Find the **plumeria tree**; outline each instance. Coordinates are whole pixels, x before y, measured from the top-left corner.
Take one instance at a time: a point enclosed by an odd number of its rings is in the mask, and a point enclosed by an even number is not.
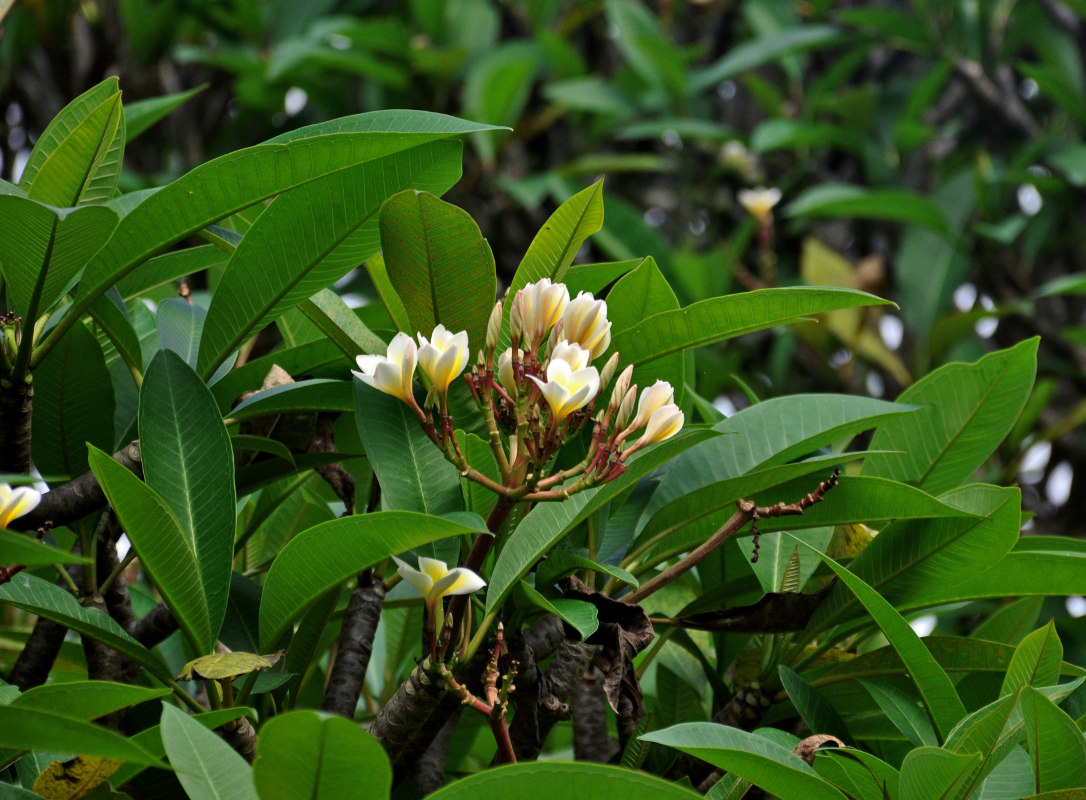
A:
[[[751,406],[726,418],[699,391],[691,351],[791,323],[853,324],[889,301],[855,289],[793,285],[706,298],[683,306],[650,255],[609,263],[576,258],[603,225],[602,180],[575,193],[553,211],[502,288],[489,244],[468,214],[439,197],[460,178],[461,139],[504,135],[488,126],[425,112],[374,112],[299,129],[206,163],[156,190],[119,192],[128,119],[114,78],[72,101],[38,140],[19,184],[0,182],[0,252],[5,308],[0,366],[0,587],[7,661],[0,697],[2,784],[15,796],[288,798],[297,796],[514,797],[549,791],[601,796],[629,790],[656,797],[738,797],[753,785],[782,797],[967,797],[1000,791],[1061,792],[1081,778],[1086,746],[1070,711],[1084,670],[1065,661],[1052,625],[1036,628],[1039,595],[1066,593],[1082,575],[1059,541],[1020,538],[1020,491],[976,481],[976,472],[1015,424],[1034,383],[1037,340],[932,371],[893,402],[854,395],[750,396]],[[906,614],[1020,594],[975,634],[919,638]],[[776,192],[752,197],[764,283],[773,284]],[[365,278],[379,302],[353,307],[333,288],[348,273]],[[141,109],[145,125],[169,106]]]

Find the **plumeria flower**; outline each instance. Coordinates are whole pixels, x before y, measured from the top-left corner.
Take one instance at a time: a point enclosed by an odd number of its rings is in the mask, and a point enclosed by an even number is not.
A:
[[[570,302],[569,293],[564,283],[553,283],[549,278],[543,278],[537,282],[528,284],[518,292],[520,296],[519,304],[524,333],[527,337],[532,349],[538,346],[546,335],[562,316]]]
[[[629,427],[631,431],[639,429],[647,424],[654,413],[663,406],[674,403],[674,389],[668,381],[658,380],[652,386],[642,391],[638,402],[637,415]]]
[[[464,369],[468,360],[468,335],[466,330],[453,334],[440,323],[433,331],[429,340],[420,333],[417,335],[420,345],[418,352],[418,362],[422,369],[430,378],[439,394],[444,395],[450,384]]]
[[[581,291],[576,298],[568,304],[563,315],[563,334],[567,340],[577,343],[591,353],[591,359],[595,359],[609,347],[611,339],[611,324],[607,319],[607,306],[605,301],[595,299],[591,293]]]
[[[589,365],[591,353],[575,342],[563,340],[557,343],[550,354],[550,361],[561,360],[567,362],[574,373],[585,368]]]
[[[512,349],[508,348],[499,356],[497,368],[497,379],[502,388],[513,398],[516,394],[515,378],[512,363]]]
[[[0,482],[0,528],[6,528],[10,522],[30,512],[40,503],[42,494],[28,486],[21,486],[14,489],[8,484]]]
[[[449,570],[446,564],[439,560],[420,556],[418,559],[419,569],[415,569],[398,558],[394,557],[399,575],[417,589],[424,598],[428,614],[433,615],[441,599],[447,595],[460,595],[473,593],[486,585],[485,581],[472,571],[462,566]]]
[[[527,376],[538,385],[550,407],[554,422],[559,423],[572,412],[584,407],[599,392],[600,380],[599,374],[595,367],[588,367],[574,371],[566,360],[552,358],[547,368],[545,383],[535,376]]]
[[[638,447],[663,441],[673,436],[681,430],[684,422],[684,415],[677,405],[670,403],[657,408],[650,416],[644,433],[637,443]]]
[[[737,199],[744,208],[762,223],[767,220],[774,206],[778,204],[782,196],[781,191],[776,188],[762,188],[740,190],[737,194]]]
[[[355,360],[361,371],[353,371],[353,374],[369,385],[381,391],[399,398],[410,405],[415,405],[412,389],[412,382],[417,356],[414,340],[407,333],[399,332],[388,346],[386,356],[372,355],[359,355]]]

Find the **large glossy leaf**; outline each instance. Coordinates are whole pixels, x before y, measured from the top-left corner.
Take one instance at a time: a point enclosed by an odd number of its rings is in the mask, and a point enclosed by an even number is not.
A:
[[[1000,692],[1001,696],[1015,694],[1024,686],[1044,687],[1056,684],[1059,678],[1063,656],[1063,646],[1056,631],[1054,621],[1050,620],[1048,624],[1025,637],[1016,649]]]
[[[101,450],[91,447],[90,458],[91,467],[140,558],[141,564],[151,576],[178,623],[198,652],[208,652],[213,646],[223,616],[219,613],[213,629],[209,599],[202,578],[191,531],[187,530],[170,505],[163,497]],[[218,594],[221,576],[211,575],[210,588]],[[229,529],[232,541],[233,527]],[[227,570],[226,577],[228,587],[229,574]]]
[[[108,713],[140,703],[158,699],[170,694],[170,690],[148,688],[102,680],[90,680],[46,684],[29,689],[16,697],[10,705],[40,711],[77,720],[90,721]]]
[[[801,797],[813,800],[842,800],[845,796],[823,779],[805,762],[782,745],[761,736],[738,729],[713,723],[697,722],[677,725],[667,729],[642,735],[641,739],[675,748],[741,777],[773,794],[783,797]]]
[[[487,614],[499,607],[507,594],[535,563],[538,559],[590,514],[633,485],[642,477],[684,450],[713,435],[710,431],[703,430],[684,431],[673,438],[635,454],[628,462],[626,471],[619,477],[600,487],[583,491],[564,501],[539,503],[515,529],[503,546],[493,570],[487,596]]]
[[[902,764],[899,787],[901,800],[948,800],[961,797],[960,791],[969,780],[970,775],[982,759],[979,753],[954,753],[937,747],[927,746],[917,748],[909,752]]]
[[[1020,521],[1020,492],[1016,489],[977,485],[950,492],[940,498],[944,503],[975,515],[970,517],[946,517],[925,521],[902,521],[887,525],[850,565],[851,571],[903,610],[935,604],[973,575],[987,571],[1011,549],[1017,540]],[[855,601],[840,587],[833,591],[815,614],[810,630],[818,630],[847,618],[858,610]]]
[[[150,98],[125,105],[124,112],[127,141],[130,141],[171,113],[175,109],[206,88],[208,84],[203,84],[189,90],[159,97]]]
[[[822,287],[763,289],[704,300],[676,310],[656,314],[613,337],[610,352],[620,351],[624,362],[640,365],[665,355],[699,347],[790,322],[823,312],[859,306],[892,304],[886,300],[856,290]]]
[[[813,687],[797,673],[781,663],[777,669],[783,686],[793,704],[803,719],[810,731],[822,734],[829,734],[848,740],[849,736],[846,725],[832,705]]]
[[[99,343],[83,324],[77,324],[60,346],[55,357],[34,372],[35,400],[34,404],[32,449],[35,465],[41,473],[74,477],[88,471],[87,443],[106,449],[112,449],[114,442],[114,392],[112,380]]]
[[[546,278],[559,283],[585,240],[602,228],[604,210],[602,194],[603,181],[600,180],[568,199],[553,213],[534,238],[519,266],[509,287],[507,296],[511,298],[526,285]],[[508,303],[506,303],[506,316],[508,316]]]
[[[645,258],[637,268],[620,279],[608,293],[608,318],[612,324],[612,336],[616,336],[653,314],[675,310],[680,307],[676,296],[653,259]],[[685,382],[685,356],[681,353],[673,353],[649,362],[638,365],[634,370],[632,382],[642,389],[648,388],[657,380],[664,380],[670,383],[675,390],[675,402],[681,405]]]
[[[930,228],[949,235],[950,227],[946,217],[937,204],[923,195],[900,189],[868,189],[858,186],[843,184],[823,184],[808,189],[785,208],[785,216],[797,216],[884,220],[915,224]]]
[[[200,340],[207,311],[180,298],[168,298],[158,303],[156,315],[158,338],[162,349],[176,352],[192,369],[196,368]]]
[[[20,185],[27,188],[28,197],[53,206],[64,207],[74,206],[79,202],[94,202],[110,198],[116,187],[124,145],[124,126],[117,78],[109,78],[74,100],[57,115],[38,141],[20,180]]]
[[[104,206],[92,206],[73,209],[54,209],[29,199],[11,195],[0,195],[0,263],[10,296],[11,307],[26,319],[36,318],[53,304],[87,261],[109,238],[118,224],[117,214]]]
[[[292,800],[301,796],[315,800],[338,800],[352,796],[382,798],[387,796],[391,788],[392,772],[388,757],[382,748],[370,734],[352,721],[339,717],[324,718],[312,711],[297,711],[275,717],[262,727],[253,769],[253,779],[261,800]]]
[[[804,548],[818,555],[858,599],[883,632],[906,666],[920,693],[923,704],[942,741],[953,727],[965,714],[965,708],[947,674],[924,646],[920,638],[893,606],[880,596],[878,592],[854,574],[824,555],[804,544]]]
[[[299,309],[352,361],[359,355],[364,354],[385,353],[386,344],[370,330],[333,290],[324,289],[299,305]]]
[[[432,800],[478,800],[481,796],[494,800],[510,800],[532,796],[573,797],[590,797],[594,800],[627,800],[631,797],[650,797],[662,800],[695,800],[699,795],[691,790],[656,777],[615,766],[589,763],[537,762],[526,762],[487,770],[457,781],[428,796]]]
[[[639,527],[646,535],[662,531],[689,517],[730,506],[738,496],[764,487],[755,483],[754,488],[738,487],[739,494],[725,490],[725,483],[756,469],[781,465],[881,424],[893,416],[912,412],[910,407],[870,398],[842,395],[793,395],[767,400],[747,408],[713,426],[722,435],[690,449],[662,468],[660,485],[643,515]],[[811,470],[792,473],[784,469],[781,482],[806,474]]]
[[[167,755],[180,783],[191,800],[257,800],[250,765],[221,738],[175,706],[164,704],[161,721],[161,734]]]
[[[916,747],[925,746],[938,746],[938,740],[929,720],[922,709],[911,696],[893,683],[876,680],[861,680],[860,682],[893,725]]]
[[[1062,789],[1083,788],[1083,777],[1086,773],[1086,741],[1072,718],[1044,695],[1032,687],[1024,687],[1020,699],[1037,792],[1046,792]]]
[[[276,644],[291,622],[328,589],[393,555],[442,538],[474,532],[469,528],[441,518],[410,512],[389,511],[338,519],[313,527],[292,539],[282,550],[267,574],[261,599],[260,622],[261,649],[268,651]]]
[[[98,252],[86,268],[76,300],[66,316],[41,345],[39,361],[101,293],[133,271],[149,257],[207,225],[247,207],[319,179],[395,153],[413,151],[420,158],[430,158],[443,140],[490,127],[437,114],[407,111],[384,111],[353,116],[295,130],[262,144],[212,160],[144,199],[126,215],[108,245]]]
[[[962,788],[961,797],[969,797],[972,791],[991,774],[1016,746],[1016,742],[1020,740],[1022,723],[1013,724],[1012,719],[1018,704],[1018,693],[1011,695],[1006,695],[971,714],[958,723],[947,738],[945,749],[960,753],[979,753],[982,759],[977,769],[972,773],[969,782]]]
[[[206,270],[220,268],[228,259],[228,254],[215,245],[203,245],[169,252],[150,259],[137,271],[129,274],[124,280],[118,282],[117,288],[123,297],[127,299],[159,286]]]
[[[118,759],[139,764],[154,764],[158,759],[155,755],[113,731],[88,722],[46,712],[39,709],[10,705],[0,705],[0,747],[18,750],[40,750],[64,753],[72,753]]]
[[[914,483],[934,495],[955,487],[972,474],[1001,442],[1018,418],[1030,394],[1036,371],[1036,355],[1039,339],[1034,338],[1008,349],[992,353],[973,364],[949,364],[934,371],[901,393],[897,401],[922,406],[916,414],[882,427],[871,440],[872,449],[896,450],[902,453],[874,456],[865,462],[864,474]]]
[[[354,410],[352,384],[348,381],[324,379],[311,379],[287,384],[259,391],[228,412],[231,419],[239,421],[258,417],[316,411],[349,412]]]
[[[453,333],[466,329],[469,337],[469,359],[485,345],[486,328],[496,291],[495,258],[474,220],[463,210],[444,202],[430,193],[408,190],[389,198],[380,211],[380,237],[385,262],[392,284],[406,307],[411,326],[408,333],[418,332],[428,337],[437,324],[442,324]]]
[[[86,564],[93,563],[92,559],[63,551],[39,541],[24,533],[9,530],[0,527],[0,549],[6,564],[17,564],[28,566],[75,563]]]
[[[899,774],[895,768],[870,753],[859,750],[845,750],[830,748],[820,748],[815,756],[813,767],[821,775],[850,796],[864,800],[898,800]]]
[[[160,659],[130,636],[108,615],[98,610],[82,607],[70,593],[56,585],[23,572],[12,577],[10,581],[0,586],[0,602],[5,602],[29,612],[58,622],[71,629],[102,642],[145,667],[159,677],[171,677]]]
[[[181,526],[185,541],[172,543],[181,549],[169,557],[179,559],[169,570],[174,574],[181,564],[194,571],[198,584],[206,600],[210,640],[198,639],[202,649],[212,646],[225,613],[232,561],[235,506],[232,447],[211,393],[187,363],[173,351],[163,350],[157,354],[149,365],[140,394],[139,425],[144,471],[148,486],[166,501]],[[147,543],[134,540],[142,560]],[[156,584],[166,593],[162,581],[167,575],[156,575]]]
[[[463,509],[463,501],[458,470],[445,457],[442,451],[424,433],[416,416],[403,401],[379,391],[356,379],[354,383],[355,417],[359,433],[373,469],[380,483],[382,508],[389,510],[406,510],[434,514],[441,514]]]
[[[210,304],[199,356],[200,371],[206,377],[255,330],[335,281],[378,250],[377,215],[386,197],[406,188],[431,189],[442,194],[460,178],[461,146],[458,141],[437,142],[421,151],[395,152],[334,173],[277,196],[259,216],[231,257]]]

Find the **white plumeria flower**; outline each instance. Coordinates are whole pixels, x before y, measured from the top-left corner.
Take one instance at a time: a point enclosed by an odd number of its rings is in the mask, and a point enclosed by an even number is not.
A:
[[[649,418],[645,432],[639,440],[637,444],[641,446],[663,441],[673,436],[681,430],[684,422],[684,414],[674,403],[664,405],[654,411]]]
[[[572,371],[576,372],[585,368],[589,365],[591,353],[575,342],[562,340],[555,345],[550,355],[550,361],[561,360],[568,363]]]
[[[9,484],[0,483],[0,528],[6,528],[9,523],[33,510],[40,502],[42,494],[28,486],[21,486],[13,489]]]
[[[420,345],[418,356],[419,365],[429,377],[440,394],[445,394],[450,384],[465,368],[469,355],[467,330],[453,334],[440,323],[433,331],[429,340],[420,333],[417,335]]]
[[[653,414],[663,406],[674,403],[674,389],[668,381],[658,380],[652,386],[642,391],[638,403],[637,414],[634,420],[629,426],[630,430],[636,430],[646,425]]]
[[[486,585],[485,581],[474,572],[464,567],[459,567],[449,570],[446,564],[439,560],[420,556],[418,559],[419,569],[415,569],[398,558],[394,557],[399,575],[422,594],[428,611],[433,612],[442,598],[447,595],[471,594]]]
[[[532,348],[537,347],[546,335],[562,316],[570,301],[568,289],[564,283],[553,283],[549,278],[543,278],[536,282],[528,284],[519,291],[520,298],[519,305],[524,334],[527,338]]]
[[[580,292],[577,297],[568,304],[564,312],[562,335],[569,341],[577,343],[590,352],[593,360],[608,349],[611,339],[611,324],[607,319],[607,306],[605,300],[596,300],[590,292]]]
[[[372,355],[359,355],[355,360],[361,371],[353,371],[353,374],[369,385],[381,391],[399,398],[410,405],[414,405],[412,382],[417,356],[415,342],[408,334],[401,332],[396,335],[388,346],[386,356]]]
[[[512,349],[508,348],[498,357],[497,374],[498,382],[512,398],[516,393],[515,378],[512,365]]]
[[[591,366],[574,372],[567,361],[560,359],[552,359],[547,367],[546,384],[534,375],[527,376],[538,385],[550,407],[554,422],[559,423],[572,412],[584,407],[599,392],[600,378],[597,369]]]
[[[767,188],[761,187],[756,189],[742,189],[737,194],[737,199],[745,209],[760,221],[766,220],[774,207],[778,204],[782,196],[781,191],[776,188]]]

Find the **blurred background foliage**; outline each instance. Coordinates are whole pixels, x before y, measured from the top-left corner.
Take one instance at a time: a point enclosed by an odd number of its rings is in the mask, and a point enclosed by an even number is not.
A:
[[[512,134],[475,138],[465,154],[465,177],[446,197],[474,216],[494,249],[500,272],[507,280],[535,232],[559,201],[606,174],[606,220],[583,260],[617,260],[652,254],[683,302],[770,284],[851,285],[892,298],[901,311],[845,310],[814,324],[759,334],[695,354],[697,413],[708,418],[768,397],[804,392],[843,391],[890,398],[933,367],[1042,335],[1036,393],[1015,431],[984,469],[984,480],[1021,483],[1034,531],[1080,535],[1086,494],[1075,491],[1086,470],[1086,441],[1078,425],[1086,415],[1086,326],[1082,324],[1086,289],[1083,189],[1086,184],[1086,0],[698,0],[571,2],[567,0],[411,0],[407,2],[248,0],[7,0],[0,47],[0,105],[4,118],[0,175],[16,178],[37,135],[66,102],[108,75],[119,75],[130,117],[135,103],[202,87],[173,114],[128,145],[123,190],[159,184],[208,159],[315,121],[381,108],[428,109],[513,128]],[[763,185],[782,189],[770,237],[736,200],[739,189]],[[341,290],[359,303],[374,294],[362,271]]]

